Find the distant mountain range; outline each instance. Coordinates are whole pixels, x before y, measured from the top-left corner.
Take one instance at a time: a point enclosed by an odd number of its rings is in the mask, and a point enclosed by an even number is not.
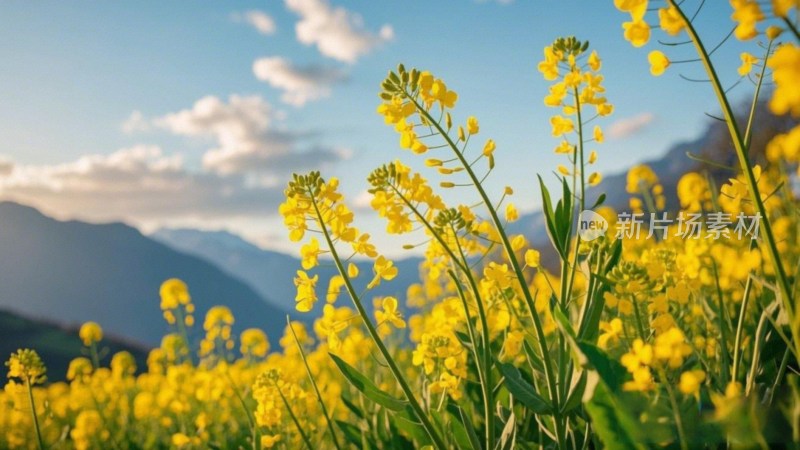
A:
[[[727,127],[724,123],[709,118],[707,125],[703,133],[696,139],[678,143],[669,148],[663,156],[642,162],[650,167],[657,174],[664,189],[667,210],[676,212],[680,207],[677,198],[677,185],[682,175],[690,171],[707,172],[716,182],[718,188],[737,173],[738,162]],[[533,246],[542,250],[542,264],[552,270],[557,268],[557,256],[549,241],[544,223],[544,216],[540,210],[532,213],[521,215],[518,221],[509,225],[509,232],[526,235]],[[764,164],[764,153],[766,145],[776,134],[786,132],[792,125],[791,119],[784,117],[777,117],[770,114],[764,103],[758,107],[758,126],[754,129],[750,149],[750,156],[753,163]],[[629,195],[626,190],[628,167],[624,171],[605,176],[599,187],[591,188],[587,194],[587,205],[592,205],[601,193],[607,193],[604,205],[613,207],[617,212],[629,211]],[[560,192],[551,192],[555,202]]]
[[[203,231],[191,229],[161,229],[149,236],[180,251],[205,259],[214,264],[230,275],[237,278],[251,286],[266,299],[277,307],[285,309],[294,309],[296,289],[293,282],[297,270],[302,269],[299,258],[282,253],[262,249],[227,231]],[[399,274],[392,282],[384,282],[370,292],[369,298],[389,296],[403,298],[409,285],[419,281],[419,265],[422,260],[416,256],[395,261]],[[321,293],[326,289],[329,278],[338,272],[331,262],[321,259],[321,265],[312,271],[320,276],[318,289]],[[359,268],[360,275],[356,280],[356,287],[362,289],[372,276],[372,263],[368,261],[354,261]],[[349,298],[343,304],[350,305]],[[366,306],[371,307],[371,302],[367,302]]]
[[[165,280],[174,276],[184,280],[189,286],[197,311],[197,334],[202,333],[202,320],[207,310],[215,304],[227,305],[235,315],[237,331],[247,327],[260,327],[274,340],[282,334],[287,308],[281,309],[273,302],[268,303],[248,285],[224,272],[206,260],[176,250],[141,234],[137,229],[120,223],[92,224],[76,221],[58,221],[45,216],[35,209],[12,202],[1,202],[0,207],[0,307],[27,317],[65,324],[78,324],[90,320],[100,323],[109,333],[147,345],[157,345],[168,328],[159,310],[159,286]]]

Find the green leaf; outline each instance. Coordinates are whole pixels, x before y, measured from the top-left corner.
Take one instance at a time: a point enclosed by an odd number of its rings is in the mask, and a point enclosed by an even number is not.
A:
[[[613,283],[604,276],[593,272],[591,276],[602,282],[590,300],[590,312],[582,323],[579,335],[580,339],[593,342],[597,339],[599,324],[602,314],[605,302],[604,294],[609,290]],[[606,260],[603,274],[610,273],[613,268],[617,265],[621,256],[622,245],[620,239],[613,243],[610,256]]]
[[[348,381],[369,399],[390,410],[395,411],[403,410],[408,403],[407,401],[398,399],[382,391],[370,380],[358,371],[336,355],[329,353],[329,354]]]
[[[391,415],[391,422],[398,430],[402,431],[412,439],[417,445],[419,447],[430,443],[430,439],[425,429],[421,424],[413,410],[409,405],[405,410]]]
[[[616,240],[613,245],[611,252],[611,256],[607,260],[605,267],[604,273],[608,273],[616,266],[619,261],[621,257],[622,249],[622,240]]]
[[[469,445],[468,447],[460,443],[460,448],[471,448],[474,450],[481,450],[481,445],[480,440],[469,418],[464,410],[460,407],[454,404],[448,404],[448,410],[455,419],[454,422],[454,430],[457,442],[461,442],[457,435],[463,431],[466,435]]]
[[[536,414],[544,415],[553,413],[552,406],[536,392],[534,387],[529,382],[522,378],[520,371],[510,363],[502,363],[498,362],[498,366],[504,377],[504,383],[509,392],[513,395],[515,400],[521,403]]]
[[[573,210],[574,206],[572,202],[572,194],[569,187],[566,178],[562,178],[562,198],[558,203],[556,210],[556,225],[559,234],[561,247],[566,255],[569,251],[569,245],[571,240],[573,220]]]
[[[573,339],[577,339],[577,337],[573,327],[569,320],[559,306],[553,308],[553,315],[556,320],[556,322],[561,331]]]
[[[594,209],[601,205],[605,202],[606,198],[606,194],[602,192],[593,205],[590,209]]]
[[[538,176],[542,197],[543,205],[542,209],[549,238],[554,247],[563,260],[566,256],[561,245],[561,241],[555,221],[555,214],[553,210],[551,196],[540,175]]]
[[[544,373],[544,366],[540,355],[537,355],[535,351],[528,341],[524,339],[523,343],[523,347],[526,354],[528,363],[532,366],[532,369],[540,373]]]
[[[334,420],[339,427],[343,433],[348,442],[360,448],[363,446],[364,442],[362,437],[362,433],[360,429],[354,425],[340,420]]]
[[[637,450],[645,448],[638,433],[640,425],[628,414],[627,409],[623,407],[602,380],[596,379],[596,383],[592,397],[585,405],[586,410],[590,415],[594,432],[608,450]]]
[[[573,327],[566,315],[562,311],[560,307],[556,306],[553,310],[553,316],[558,327],[565,339],[570,349],[570,356],[576,366],[582,367],[586,365],[586,358],[578,344],[578,339]]]
[[[364,414],[358,406],[357,406],[348,399],[346,397],[342,396],[341,398],[346,407],[355,415],[360,419],[364,419],[365,418]]]
[[[455,333],[457,338],[461,344],[464,348],[471,351],[473,348],[473,344],[469,335],[465,332],[456,330]],[[480,351],[480,347],[476,350]]]
[[[585,391],[587,382],[587,376],[585,372],[581,374],[581,375],[578,381],[572,388],[569,393],[565,404],[562,409],[562,413],[567,413],[571,411],[581,404],[583,395]]]
[[[595,345],[588,342],[579,342],[578,345],[588,362],[588,368],[596,371],[605,385],[613,391],[617,391],[621,383],[625,376],[625,370],[619,362],[609,357],[605,352]]]

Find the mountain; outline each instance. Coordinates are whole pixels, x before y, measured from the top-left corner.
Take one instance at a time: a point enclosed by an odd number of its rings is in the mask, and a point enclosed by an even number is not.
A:
[[[78,327],[67,327],[54,323],[29,319],[7,311],[0,310],[0,360],[6,360],[10,354],[21,348],[34,348],[41,357],[47,368],[47,375],[48,381],[65,381],[68,365],[72,359],[79,356],[88,356],[78,335]],[[138,370],[144,370],[146,366],[147,350],[143,347],[106,334],[99,344],[102,365],[107,367],[114,353],[125,350],[131,353],[135,358]],[[0,379],[5,380],[7,368],[0,365]]]
[[[227,231],[204,231],[192,229],[161,229],[153,233],[150,237],[183,252],[200,257],[216,265],[232,276],[236,277],[251,286],[265,298],[275,301],[274,305],[285,309],[293,308],[296,291],[293,280],[301,266],[299,259],[287,254],[262,249]],[[403,298],[409,285],[419,281],[419,264],[422,258],[407,258],[394,262],[399,270],[398,276],[390,282],[384,282],[370,292],[370,297],[394,296]],[[330,261],[321,260],[320,266],[313,271],[321,276],[317,289],[320,293],[327,288],[327,280],[338,272]],[[355,261],[361,275],[357,280],[356,287],[360,289],[368,282],[372,272],[372,263],[367,261]],[[368,307],[372,302],[366,302]]]
[[[159,309],[159,286],[165,280],[175,276],[188,284],[197,312],[196,335],[202,333],[202,319],[209,308],[218,304],[229,306],[236,319],[236,331],[248,327],[260,327],[273,339],[278,339],[284,327],[286,310],[267,303],[252,288],[203,259],[183,253],[144,236],[136,229],[120,223],[94,224],[77,221],[57,221],[42,214],[36,209],[11,202],[1,202],[0,207],[0,307],[31,318],[73,325],[92,320],[100,323],[107,332],[145,345],[156,345],[168,329]]]
[[[679,209],[677,198],[677,183],[686,172],[695,171],[708,174],[715,181],[718,188],[738,172],[738,162],[726,124],[716,120],[710,120],[701,135],[695,139],[677,143],[670,147],[663,156],[642,162],[655,171],[664,189],[667,211],[675,211]],[[532,213],[521,215],[518,221],[510,225],[509,232],[525,234],[533,246],[542,250],[542,264],[552,270],[557,270],[558,258],[549,240],[544,223],[544,216],[540,210]],[[793,124],[790,118],[773,116],[769,112],[765,102],[758,106],[758,126],[754,128],[750,149],[750,156],[753,163],[765,164],[764,153],[767,144],[776,134],[786,132]],[[599,187],[590,189],[587,193],[587,205],[593,205],[600,193],[606,193],[605,205],[610,206],[619,212],[629,211],[628,203],[630,196],[626,190],[628,169],[605,177]],[[560,191],[550,190],[555,202]],[[741,126],[744,127],[744,118],[740,118]]]

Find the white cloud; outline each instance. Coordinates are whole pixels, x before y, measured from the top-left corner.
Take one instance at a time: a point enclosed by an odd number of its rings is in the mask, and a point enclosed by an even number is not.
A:
[[[300,67],[292,65],[287,59],[279,57],[264,57],[256,60],[253,65],[253,72],[256,78],[269,84],[273,87],[283,91],[281,101],[296,106],[303,106],[306,102],[330,96],[332,84],[342,82],[345,78],[345,74],[338,69],[318,66],[308,66]]]
[[[232,95],[226,102],[214,96],[208,96],[200,99],[190,108],[155,119],[157,125],[175,134],[193,137],[207,137],[215,140],[217,145],[203,154],[203,164],[206,169],[222,174],[246,173],[263,177],[272,174],[281,174],[302,168],[316,167],[343,159],[335,150],[319,147],[300,149],[298,142],[304,135],[275,129],[272,123],[275,115],[269,103],[259,96],[244,96]]]
[[[147,131],[151,128],[151,125],[140,111],[134,109],[131,113],[127,119],[122,123],[121,127],[122,131],[128,134],[131,134],[136,132]]]
[[[391,25],[384,25],[377,34],[364,30],[363,18],[340,7],[335,8],[331,6],[327,0],[285,0],[286,6],[301,17],[295,28],[297,39],[305,45],[316,45],[320,53],[330,58],[349,63],[354,63],[359,57],[368,53],[380,45],[393,39],[394,33]]]
[[[654,114],[649,112],[645,112],[634,116],[617,120],[610,125],[608,129],[608,134],[610,138],[621,139],[631,136],[640,132],[648,126],[655,118]]]
[[[56,217],[103,221],[122,220],[146,227],[167,224],[228,223],[237,222],[253,224],[260,220],[274,218],[278,205],[283,199],[283,188],[291,173],[320,168],[350,158],[351,152],[345,149],[323,147],[315,144],[316,133],[292,133],[276,127],[276,113],[262,97],[233,95],[225,100],[212,96],[203,97],[186,109],[151,119],[134,111],[131,129],[162,129],[179,136],[211,142],[202,155],[202,166],[186,162],[182,154],[166,154],[159,146],[139,145],[104,154],[85,155],[72,161],[56,164],[22,164],[0,156],[0,198],[14,200],[40,208]]]
[[[271,213],[283,197],[279,189],[258,185],[239,175],[226,176],[207,172],[192,172],[186,169],[182,157],[164,155],[159,147],[142,145],[123,149],[107,155],[85,155],[74,161],[53,165],[13,165],[10,171],[0,179],[0,196],[34,205],[67,217],[75,216],[92,220],[161,220],[185,218],[219,218],[227,215],[240,216]]]
[[[373,198],[373,194],[369,193],[367,190],[363,190],[354,197],[353,202],[353,207],[360,210],[367,210],[371,209],[371,203]]]
[[[263,35],[271,35],[275,33],[277,29],[274,19],[263,11],[255,10],[251,10],[243,13],[234,13],[232,16],[233,20],[246,23],[253,27],[257,32]]]
[[[1,155],[0,156],[0,177],[8,175],[13,171],[14,167],[14,163],[8,159]]]

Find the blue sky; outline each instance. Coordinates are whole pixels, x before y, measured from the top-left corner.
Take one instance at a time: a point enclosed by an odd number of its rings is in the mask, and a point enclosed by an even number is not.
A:
[[[536,70],[543,48],[559,36],[572,35],[589,40],[603,60],[607,96],[616,108],[614,115],[597,123],[607,130],[639,122],[598,147],[598,169],[607,175],[663,153],[673,142],[695,138],[707,120],[702,112],[717,110],[709,85],[682,81],[677,74],[702,77],[699,64],[674,65],[659,79],[648,74],[647,52],[660,46],[653,40],[646,48],[634,49],[622,39],[621,23],[627,18],[606,1],[572,0],[518,0],[510,3],[459,1],[362,2],[338,0],[274,0],[258,2],[58,2],[3,2],[0,7],[0,196],[32,204],[53,215],[98,221],[123,220],[149,230],[163,225],[229,229],[269,247],[288,248],[275,206],[290,171],[321,167],[327,176],[339,176],[350,199],[363,198],[366,177],[373,168],[398,157],[410,162],[416,159],[398,148],[396,134],[375,114],[378,87],[387,70],[400,63],[432,71],[460,93],[455,118],[479,117],[482,136],[496,139],[498,170],[488,183],[498,193],[506,183],[516,188],[515,202],[524,210],[537,208],[539,195],[534,183],[536,173],[546,174],[565,161],[551,150],[558,142],[549,133],[549,118],[554,112],[541,103],[549,85]],[[732,27],[728,2],[708,2],[699,19],[711,43],[720,40]],[[741,43],[730,41],[715,56],[730,83],[735,81]],[[380,222],[365,211],[356,218],[364,229],[380,231]],[[691,55],[690,47],[665,50],[674,61]],[[750,89],[743,85],[733,97],[745,100]]]

